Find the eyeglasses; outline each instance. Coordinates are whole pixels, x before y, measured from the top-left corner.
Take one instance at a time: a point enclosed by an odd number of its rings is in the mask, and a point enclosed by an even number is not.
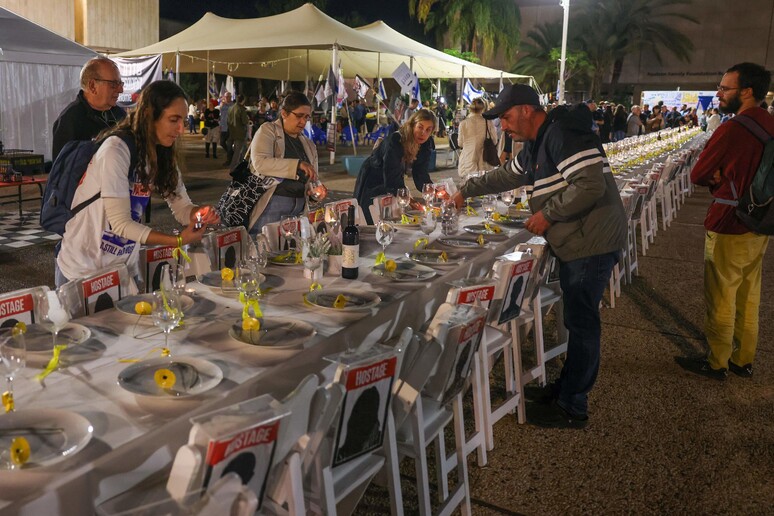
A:
[[[723,93],[725,93],[729,91],[741,89],[739,87],[733,88],[720,85],[717,86],[717,91],[719,91]]]
[[[301,114],[294,112],[291,111],[291,115],[292,113],[296,118],[305,120],[306,121],[310,120],[313,117],[309,114],[305,114],[301,113]]]
[[[97,78],[96,77],[95,81],[108,83],[113,89],[117,89],[122,87],[124,86],[124,82],[123,81],[115,80],[108,80]]]

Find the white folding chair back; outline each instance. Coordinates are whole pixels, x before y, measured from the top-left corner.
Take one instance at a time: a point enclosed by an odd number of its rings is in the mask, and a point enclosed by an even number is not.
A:
[[[126,265],[119,264],[101,269],[86,277],[74,279],[63,285],[59,289],[61,299],[65,308],[69,310],[72,318],[77,318],[96,313],[114,307],[116,302],[125,297],[137,293],[137,288],[128,271]]]
[[[38,323],[36,309],[37,298],[49,291],[49,286],[39,286],[35,287],[17,290],[0,295],[0,324],[0,328],[12,327],[19,322],[23,322],[27,325]]]
[[[398,208],[399,208],[396,197],[390,194],[386,195],[378,196],[373,199],[372,205],[369,208],[370,214],[373,221],[375,223],[383,219],[391,219],[396,217],[399,212]]]

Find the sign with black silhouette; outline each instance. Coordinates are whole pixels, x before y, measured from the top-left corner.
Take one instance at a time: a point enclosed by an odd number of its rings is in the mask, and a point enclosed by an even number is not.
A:
[[[394,210],[395,198],[391,195],[387,195],[378,197],[379,214],[383,220],[389,220],[393,219],[395,215]]]
[[[242,253],[242,236],[241,232],[239,229],[230,231],[217,236],[217,250],[218,268],[222,269],[226,267],[234,269],[241,259]]]
[[[121,299],[121,290],[120,277],[118,271],[113,271],[94,278],[91,278],[83,281],[83,292],[86,315],[93,314],[108,309],[113,308],[116,301]]]
[[[172,246],[163,246],[144,249],[142,257],[144,259],[145,265],[143,269],[145,281],[145,292],[150,293],[161,289],[161,274],[163,265],[169,265],[170,268],[174,267],[176,261],[173,257],[173,250],[176,248]]]
[[[211,439],[208,444],[205,459],[206,468],[203,481],[202,488],[206,489],[216,482],[225,475],[232,472],[237,473],[241,479],[243,484],[253,491],[258,499],[260,508],[275,450],[280,420],[276,420],[268,424],[262,421],[251,427],[243,430],[224,438]]]
[[[459,325],[451,329],[445,342],[455,344],[456,352],[454,362],[451,368],[451,373],[448,378],[441,399],[443,405],[450,401],[466,387],[475,354],[478,348],[485,324],[487,319],[483,315],[464,325]]]
[[[340,222],[340,227],[343,228],[348,225],[348,210],[349,206],[354,205],[357,213],[357,208],[358,204],[356,200],[353,199],[337,202],[334,205],[334,211]]]
[[[512,264],[510,274],[507,278],[505,293],[502,300],[502,306],[497,323],[499,325],[514,319],[520,315],[522,303],[528,280],[534,264],[534,260],[530,260],[518,262]]]
[[[23,322],[26,324],[32,324],[35,322],[34,313],[34,303],[32,293],[28,293],[0,300],[0,328],[12,327],[19,322]]]
[[[334,467],[381,447],[386,424],[386,418],[392,391],[392,385],[396,371],[397,358],[393,357],[347,369],[340,380],[345,385],[346,393],[342,403],[340,419],[335,440],[333,463]]]
[[[553,284],[559,282],[559,263],[557,257],[551,256],[549,260],[547,284]]]

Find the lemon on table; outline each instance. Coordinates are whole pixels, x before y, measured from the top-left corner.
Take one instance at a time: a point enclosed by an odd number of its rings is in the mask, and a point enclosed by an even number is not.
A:
[[[224,267],[221,271],[221,276],[222,280],[227,281],[233,281],[235,275],[234,270],[228,267]]]
[[[27,325],[22,321],[18,321],[13,327],[12,331],[12,335],[15,336],[21,335],[26,333],[27,329]]]
[[[12,462],[16,465],[20,466],[24,464],[29,460],[31,453],[29,442],[23,437],[17,437],[12,440],[10,448],[10,457]]]
[[[502,218],[501,214],[496,212],[492,215],[492,219],[495,221],[500,221]]]
[[[242,329],[246,331],[255,331],[260,330],[260,322],[257,318],[253,317],[247,317],[242,320]]]
[[[385,263],[385,270],[388,272],[393,272],[397,269],[397,265],[395,261],[391,259],[388,259]]]
[[[150,315],[152,312],[152,308],[151,304],[145,301],[141,301],[136,303],[134,309],[137,314],[142,315]]]
[[[333,304],[333,308],[341,309],[345,307],[347,303],[347,299],[346,298],[343,294],[339,294],[336,298]]]
[[[492,224],[490,228],[494,233],[498,234],[502,232],[502,229],[497,225]]]
[[[439,256],[439,262],[447,262],[448,260],[448,256],[446,252],[444,250]]]
[[[485,241],[483,235],[479,235],[477,239],[477,241],[480,246],[484,246],[485,245]]]
[[[176,376],[170,369],[162,368],[155,371],[154,376],[155,381],[158,386],[164,389],[170,389],[175,386],[176,380]]]

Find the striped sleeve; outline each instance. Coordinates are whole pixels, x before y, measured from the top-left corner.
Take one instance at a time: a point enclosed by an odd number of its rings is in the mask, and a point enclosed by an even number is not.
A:
[[[562,160],[557,167],[558,171],[565,180],[569,182],[574,174],[586,167],[599,163],[604,163],[606,160],[598,148],[592,147],[574,153]]]

